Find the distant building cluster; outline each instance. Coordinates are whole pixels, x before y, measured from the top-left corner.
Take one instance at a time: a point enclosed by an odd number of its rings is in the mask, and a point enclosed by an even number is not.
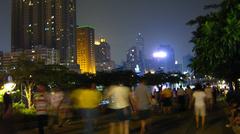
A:
[[[12,0],[12,25],[11,52],[7,53],[0,52],[0,70],[6,70],[9,65],[15,62],[20,58],[24,56],[32,61],[40,61],[47,65],[52,64],[63,65],[74,71],[84,73],[92,73],[94,74],[99,71],[111,71],[116,68],[115,62],[111,58],[111,48],[106,38],[100,37],[99,39],[95,39],[95,29],[87,26],[85,27],[80,27],[76,26],[76,0]],[[152,58],[146,59],[145,52],[145,45],[144,38],[142,33],[138,33],[135,40],[135,44],[130,48],[128,50],[126,54],[126,59],[119,69],[122,70],[131,70],[140,75],[148,72],[152,72],[162,70],[166,72],[192,72],[188,66],[189,62],[190,64],[191,55],[187,55],[183,57],[183,64],[180,64],[175,58],[175,53],[173,48],[169,45],[159,45],[158,49],[151,56]]]
[[[159,46],[156,51],[152,52],[151,58],[146,59],[145,57],[144,46],[144,39],[142,34],[138,33],[136,40],[136,44],[129,49],[128,50],[126,56],[126,61],[124,62],[123,69],[127,70],[131,70],[141,75],[142,74],[150,72],[162,71],[167,72],[182,72],[187,73],[191,72],[190,68],[188,66],[190,63],[191,55],[184,56],[183,59],[183,64],[179,63],[180,62],[176,60],[175,56],[175,52],[173,48],[169,45],[159,45]]]
[[[1,69],[6,69],[12,64],[18,61],[18,59],[23,58],[30,59],[28,60],[42,62],[47,65],[60,64],[60,60],[59,51],[53,48],[52,49],[48,48],[37,48],[35,49],[27,49],[20,51],[12,52],[8,53],[4,53],[4,55],[1,51],[0,56],[0,63]]]
[[[106,41],[106,39],[100,38],[100,45],[95,44],[95,29],[88,27],[80,27],[76,26],[76,0],[66,0],[62,1],[56,0],[12,0],[12,19],[11,52],[7,53],[0,52],[0,70],[6,70],[8,66],[16,61],[23,56],[32,61],[40,61],[46,64],[46,65],[53,64],[63,65],[74,71],[84,73],[96,73],[96,71],[111,71],[115,65],[111,58],[110,46]]]
[[[106,38],[101,37],[98,42],[97,40],[95,43],[94,49],[95,49],[96,68],[96,70],[101,72],[102,71],[110,71],[114,69],[115,68],[115,64],[113,60],[112,62],[111,55],[111,48],[109,44],[107,42]]]

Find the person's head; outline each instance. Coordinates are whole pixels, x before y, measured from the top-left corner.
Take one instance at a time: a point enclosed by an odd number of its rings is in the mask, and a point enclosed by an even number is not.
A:
[[[212,85],[210,83],[206,83],[206,87],[210,87]]]
[[[187,89],[190,89],[190,87],[191,86],[187,85]]]
[[[202,85],[200,83],[196,83],[198,84],[195,84],[195,91],[202,91],[203,89],[202,90]]]
[[[39,84],[38,86],[37,84],[37,92],[45,92],[46,90],[45,86],[43,84]]]
[[[146,84],[145,78],[143,77],[142,76],[139,80],[139,83],[144,84]]]
[[[182,85],[180,85],[180,89],[182,89]]]

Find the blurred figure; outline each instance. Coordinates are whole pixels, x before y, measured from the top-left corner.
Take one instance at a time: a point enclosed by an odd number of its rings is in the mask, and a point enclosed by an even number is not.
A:
[[[129,122],[131,115],[130,101],[133,101],[131,92],[129,87],[125,86],[119,82],[117,82],[117,83],[109,87],[108,91],[106,95],[106,98],[110,98],[111,100],[111,101],[108,107],[111,109],[114,115],[114,119],[113,122],[110,123],[110,134],[116,134],[116,130],[115,126],[117,121],[119,124],[119,130],[120,134],[129,134]]]
[[[36,113],[38,122],[38,128],[39,134],[44,134],[44,126],[47,125],[47,117],[48,111],[47,113],[48,103],[47,95],[46,91],[45,86],[44,86],[40,84],[40,85],[37,86],[37,91],[34,95],[33,98],[33,102],[36,109]]]
[[[144,134],[145,132],[146,127],[148,120],[149,122],[151,111],[151,103],[152,105],[151,95],[148,91],[147,89],[149,88],[145,85],[145,83],[144,79],[141,79],[139,84],[136,88],[135,93],[136,104],[137,108],[138,116],[140,118],[141,122],[141,127],[140,134]]]
[[[186,101],[187,107],[190,107],[193,93],[193,91],[188,84],[187,87],[185,91],[186,93]]]
[[[163,90],[161,94],[161,96],[163,103],[163,111],[166,115],[167,114],[171,113],[172,105],[172,100],[173,94],[171,89],[169,88],[167,88]]]
[[[78,89],[72,92],[71,97],[73,99],[74,107],[77,108],[79,113],[83,119],[84,125],[84,134],[94,134],[94,121],[96,120],[98,113],[98,107],[100,103],[102,96],[100,92],[96,90],[96,84],[94,83],[90,83],[85,85],[85,87],[81,89]]]
[[[182,87],[181,85],[179,89],[178,87],[177,94],[177,98],[179,105],[179,111],[181,111],[181,112],[185,110],[185,92]]]
[[[204,128],[205,124],[206,109],[206,105],[205,103],[207,94],[206,96],[206,94],[203,90],[201,85],[200,84],[196,84],[195,86],[195,90],[193,94],[193,98],[195,113],[196,128],[199,128],[199,116],[201,116],[201,118],[202,120],[201,119],[202,128]]]
[[[64,93],[60,88],[56,88],[51,92],[50,92],[49,96],[48,100],[49,98],[49,104],[48,115],[49,113],[48,127],[49,131],[51,134],[54,133],[54,125],[58,123],[59,119],[59,117],[60,107],[63,101],[64,97]]]
[[[213,93],[210,83],[207,83],[205,89],[204,90],[206,94],[206,99],[207,99],[206,103],[207,105],[207,109],[210,111],[212,111],[213,103]]]
[[[0,127],[3,127],[1,128],[0,129],[0,133],[3,134],[13,134],[17,133],[15,131],[15,129],[13,125],[14,121],[13,120],[13,111],[12,102],[13,104],[12,98],[10,92],[6,92],[3,96],[3,110],[2,121],[0,125]]]
[[[69,93],[65,93],[64,96],[64,97],[59,109],[59,116],[58,127],[62,127],[66,124],[70,124],[71,122],[72,113],[71,112],[72,107],[71,106],[72,103],[70,98]]]
[[[213,105],[215,105],[217,103],[218,91],[217,87],[215,86],[214,85],[212,89],[213,99]]]
[[[13,108],[12,107],[12,102],[13,104],[11,96],[9,92],[6,92],[3,97],[3,120],[10,120],[12,117]]]

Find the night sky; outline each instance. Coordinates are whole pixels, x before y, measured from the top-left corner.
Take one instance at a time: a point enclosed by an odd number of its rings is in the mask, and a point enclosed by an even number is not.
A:
[[[182,60],[182,56],[191,53],[192,45],[188,42],[191,38],[191,33],[194,29],[185,25],[187,21],[197,16],[206,14],[208,12],[203,9],[204,5],[217,3],[221,0],[77,0],[77,24],[81,26],[90,26],[96,29],[96,39],[99,35],[106,37],[112,49],[112,58],[118,63],[126,59],[126,52],[131,46],[135,45],[135,39],[138,32],[142,33],[145,39],[146,57],[150,57],[152,52],[161,44],[170,44],[175,50],[177,60]],[[6,52],[10,51],[11,15],[11,0],[0,0],[0,49]]]

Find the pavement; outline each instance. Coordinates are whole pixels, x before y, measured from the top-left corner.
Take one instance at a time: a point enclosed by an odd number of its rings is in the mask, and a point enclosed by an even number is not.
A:
[[[207,117],[206,118],[206,127],[203,129],[196,129],[195,126],[194,116],[192,111],[188,111],[180,113],[168,114],[169,115],[161,114],[154,114],[152,117],[152,122],[151,126],[148,127],[148,131],[147,134],[234,134],[234,133],[232,129],[230,128],[226,128],[225,125],[228,121],[227,117],[222,107],[218,107],[212,112],[208,113]],[[83,129],[83,126],[81,121],[74,121],[76,122],[72,122],[72,124],[59,128],[56,127],[55,132],[57,134],[81,134]],[[99,118],[96,127],[96,133],[99,134],[105,134],[109,133],[109,125],[108,125],[111,118],[111,115],[107,115]],[[140,124],[138,120],[132,120],[130,123],[130,132],[131,134],[135,134],[139,133],[140,128]],[[29,130],[19,131],[18,134],[35,134],[37,133],[37,129],[31,129]],[[240,133],[235,133],[235,134],[239,134]]]

